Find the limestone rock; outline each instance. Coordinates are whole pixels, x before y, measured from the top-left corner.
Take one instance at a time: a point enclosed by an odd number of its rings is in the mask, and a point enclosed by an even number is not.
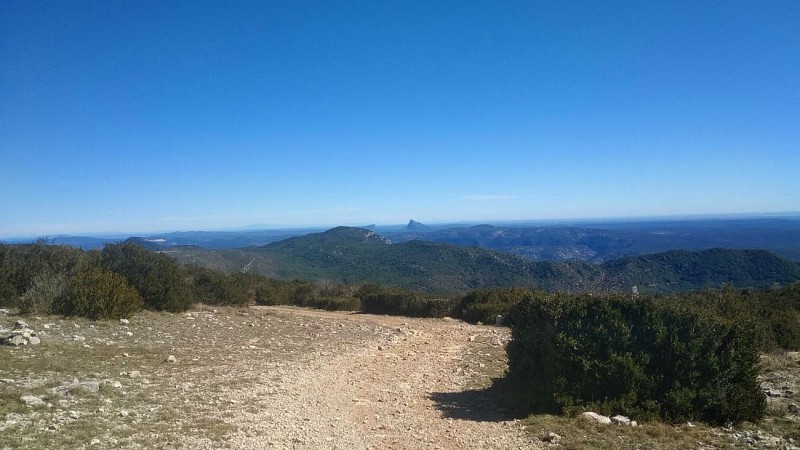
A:
[[[27,344],[27,340],[23,336],[19,334],[15,334],[5,340],[5,344],[13,346],[25,345]]]
[[[628,417],[620,415],[617,415],[610,418],[612,423],[616,424],[629,426],[631,424],[631,420]]]
[[[585,412],[581,414],[582,418],[601,424],[611,424],[612,422],[611,418],[594,412]]]
[[[33,407],[44,406],[45,402],[39,397],[31,395],[25,395],[20,397],[20,400],[25,403],[28,407]]]

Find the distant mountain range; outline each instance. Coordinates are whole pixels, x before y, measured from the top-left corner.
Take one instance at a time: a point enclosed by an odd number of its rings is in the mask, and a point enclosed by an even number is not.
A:
[[[697,250],[713,248],[742,249],[765,249],[792,260],[800,261],[800,220],[784,219],[738,219],[733,220],[626,222],[587,224],[581,227],[571,226],[503,226],[481,225],[469,227],[453,227],[442,229],[407,229],[385,235],[394,242],[420,240],[486,248],[514,253],[524,258],[536,261],[540,260],[602,262],[628,255],[635,255],[672,250]]]
[[[512,253],[532,261],[579,261],[600,263],[625,256],[633,256],[672,250],[698,250],[714,248],[768,250],[791,260],[800,261],[800,217],[787,218],[768,218],[693,220],[631,221],[605,222],[556,225],[460,225],[440,226],[426,225],[412,219],[405,226],[385,227],[370,225],[363,227],[380,234],[394,243],[420,240],[489,249]],[[213,232],[201,231],[166,233],[140,237],[141,241],[152,248],[167,249],[179,246],[196,246],[211,249],[230,249],[261,246],[286,239],[325,230],[309,228],[304,229]],[[106,242],[117,242],[127,237],[108,238],[70,236],[57,236],[51,240],[57,244],[73,245],[86,249],[102,247]]]
[[[327,231],[290,238],[253,248],[211,250],[199,247],[179,247],[163,248],[164,252],[183,262],[231,272],[247,271],[284,279],[298,278],[316,280],[326,279],[343,283],[375,282],[436,293],[460,292],[481,287],[524,286],[553,291],[585,292],[629,291],[634,284],[643,292],[671,292],[708,287],[718,287],[726,283],[739,287],[763,288],[800,280],[800,265],[763,250],[712,249],[696,251],[675,250],[645,255],[628,256],[599,263],[576,261],[533,261],[514,254],[480,247],[416,240],[395,243],[371,230],[347,227],[338,227]],[[491,227],[468,228],[477,236],[490,237],[498,231]],[[568,229],[561,235],[568,243],[580,236],[576,231]]]

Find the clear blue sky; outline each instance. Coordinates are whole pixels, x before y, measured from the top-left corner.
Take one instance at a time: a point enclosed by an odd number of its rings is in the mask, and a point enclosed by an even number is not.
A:
[[[646,216],[787,211],[800,211],[800,1],[554,1],[544,2],[346,1],[5,1],[0,2],[0,238],[45,234],[219,229],[260,224],[272,226],[394,224],[413,218],[423,222]]]

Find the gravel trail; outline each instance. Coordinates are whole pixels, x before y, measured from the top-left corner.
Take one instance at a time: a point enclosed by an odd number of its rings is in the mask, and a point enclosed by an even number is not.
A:
[[[517,422],[503,420],[503,414],[477,389],[468,387],[488,384],[488,377],[470,369],[498,362],[508,335],[507,330],[492,327],[474,326],[451,320],[407,318],[324,312],[292,308],[267,308],[280,317],[296,319],[299,323],[314,323],[322,327],[338,327],[337,338],[327,339],[328,351],[318,352],[313,359],[300,361],[286,368],[278,387],[268,382],[238,394],[260,401],[258,410],[234,414],[238,428],[230,442],[238,448],[356,448],[399,449],[530,448],[534,443]],[[359,334],[347,333],[352,329],[372,332]]]
[[[450,319],[418,319],[285,307],[215,308],[202,306],[183,314],[141,312],[128,321],[92,321],[77,318],[29,317],[27,322],[41,336],[42,344],[0,349],[0,405],[0,449],[86,448],[175,449],[501,449],[534,448],[544,445],[515,420],[508,420],[484,389],[504,370],[506,362],[504,347],[509,337],[508,329],[467,324]],[[17,317],[1,315],[0,326],[11,327]],[[39,406],[26,405],[23,399],[35,396]]]

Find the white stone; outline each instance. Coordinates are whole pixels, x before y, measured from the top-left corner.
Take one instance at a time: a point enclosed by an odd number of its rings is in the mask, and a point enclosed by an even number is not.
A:
[[[630,425],[631,422],[629,418],[621,415],[617,415],[612,417],[611,418],[612,423],[623,425]]]
[[[44,406],[45,402],[40,398],[32,395],[25,395],[20,397],[20,400],[26,404],[27,406],[32,407]]]
[[[21,335],[13,335],[13,336],[9,338],[5,341],[7,345],[17,346],[21,345],[25,345],[27,344],[27,340]]]
[[[610,417],[606,416],[593,412],[585,412],[581,414],[582,418],[593,421],[597,423],[604,424],[611,424],[612,422]]]

